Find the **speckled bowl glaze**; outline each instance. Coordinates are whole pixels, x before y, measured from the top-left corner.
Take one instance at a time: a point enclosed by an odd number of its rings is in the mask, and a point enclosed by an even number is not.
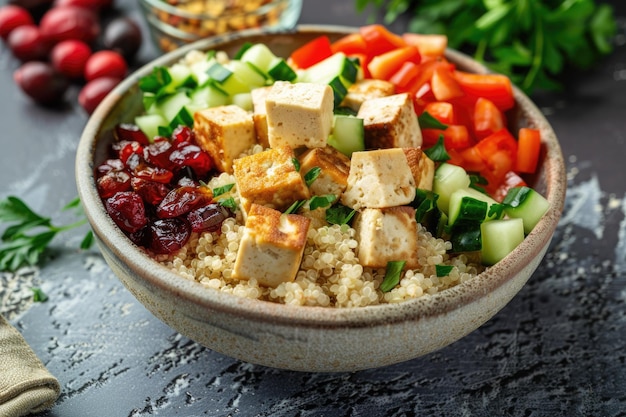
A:
[[[78,146],[76,162],[76,177],[79,194],[105,260],[130,292],[157,317],[182,334],[213,350],[244,361],[284,369],[315,372],[351,371],[388,365],[416,358],[451,344],[484,324],[510,301],[525,284],[544,257],[562,212],[567,187],[562,153],[554,132],[538,108],[519,90],[515,89],[517,104],[509,116],[514,127],[528,126],[540,129],[543,143],[540,170],[529,182],[551,202],[551,208],[524,242],[502,261],[474,279],[437,294],[397,304],[341,309],[314,307],[298,307],[242,298],[206,288],[178,276],[149,257],[120,231],[107,214],[95,186],[94,167],[104,160],[113,137],[112,130],[117,123],[129,121],[142,110],[141,96],[137,86],[139,78],[149,73],[155,65],[170,65],[193,49],[220,49],[232,54],[245,42],[265,42],[279,55],[287,56],[294,48],[322,34],[337,38],[356,29],[348,27],[326,26],[300,26],[295,31],[270,33],[254,30],[199,41],[167,54],[137,70],[108,95],[89,119]],[[460,69],[481,73],[488,70],[463,54],[449,50],[448,56]]]

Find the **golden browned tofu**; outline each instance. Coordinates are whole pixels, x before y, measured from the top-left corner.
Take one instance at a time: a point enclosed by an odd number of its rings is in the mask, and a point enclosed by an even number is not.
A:
[[[211,155],[217,169],[223,172],[232,173],[232,166],[233,160],[256,143],[256,135],[252,118],[250,114],[236,105],[227,105],[199,110],[194,113],[194,129],[196,133],[197,140],[201,147]]]
[[[342,204],[357,210],[364,208],[382,208],[406,205],[412,202],[415,197],[415,182],[406,157],[402,149],[397,148],[368,151],[354,152],[352,156],[346,189],[341,197]]]
[[[356,112],[358,112],[363,102],[369,99],[384,97],[395,94],[395,86],[390,82],[384,80],[370,79],[362,79],[357,81],[348,88],[348,92],[342,101],[341,106],[349,107]]]
[[[268,139],[270,147],[289,146],[294,149],[305,147],[310,148],[326,146],[327,139],[332,130],[334,94],[330,85],[309,83],[298,83],[294,84],[282,81],[278,81],[273,85],[268,94],[265,102],[267,115],[268,133]]]
[[[422,136],[412,100],[408,92],[384,97],[366,100],[361,106],[356,117],[364,119],[364,136],[366,149],[375,149],[401,147],[420,147],[422,143]]]
[[[419,148],[402,148],[407,158],[408,164],[415,180],[416,188],[431,191],[434,179],[435,163]]]
[[[310,192],[300,172],[296,170],[294,163],[295,155],[292,149],[288,147],[280,147],[240,158],[234,161],[234,174],[244,216],[254,203],[283,211],[287,208],[296,200],[309,199]]]
[[[338,196],[342,194],[347,185],[347,180],[350,168],[350,159],[346,156],[331,146],[327,145],[326,147],[310,149],[303,153],[299,158],[301,166],[301,173],[304,175],[311,170],[317,167],[320,167],[320,174],[309,186],[312,194],[321,196],[331,194]]]
[[[253,119],[258,143],[265,148],[269,148],[268,130],[267,123],[267,115],[265,101],[268,93],[271,88],[270,86],[266,87],[255,88],[251,92],[251,96],[253,107]]]
[[[261,286],[274,287],[283,282],[289,282],[294,280],[299,269],[306,243],[310,220],[305,217],[294,214],[283,214],[279,211],[264,206],[253,204],[250,209],[246,220],[244,232],[237,254],[232,276],[237,279],[248,279],[255,278]]]
[[[408,206],[377,209],[365,209],[356,214],[353,225],[358,243],[357,254],[359,260],[362,265],[377,268],[384,268],[389,261],[406,261],[406,267],[411,268],[418,267],[417,258],[418,245],[417,224],[415,217],[415,210]]]

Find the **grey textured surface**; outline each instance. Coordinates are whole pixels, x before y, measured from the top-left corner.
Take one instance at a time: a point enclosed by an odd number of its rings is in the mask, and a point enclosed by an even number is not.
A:
[[[615,2],[622,30],[615,53],[589,73],[577,76],[568,92],[536,98],[561,140],[570,179],[565,213],[545,260],[521,292],[489,322],[457,343],[427,356],[389,367],[352,373],[314,374],[281,371],[242,363],[199,346],[158,321],[127,292],[96,251],[81,252],[76,249],[86,228],[58,237],[41,267],[0,274],[0,312],[11,320],[62,385],[64,391],[53,409],[40,416],[350,416],[477,415],[538,416],[626,416],[626,190],[624,160],[626,153],[626,12],[623,2]],[[76,195],[73,176],[73,157],[79,135],[88,117],[74,104],[77,91],[71,91],[66,107],[56,110],[44,110],[30,103],[12,83],[10,74],[19,65],[3,45],[0,49],[0,95],[5,103],[0,113],[2,153],[0,196],[18,195],[39,212],[52,215],[58,224],[71,220],[70,214],[60,214],[59,209]],[[301,23],[361,24],[367,17],[354,15],[351,2],[305,2]],[[51,299],[45,303],[32,304],[30,286],[39,284]],[[155,52],[145,47],[140,58],[149,60]],[[134,4],[122,2],[130,14],[137,14]]]

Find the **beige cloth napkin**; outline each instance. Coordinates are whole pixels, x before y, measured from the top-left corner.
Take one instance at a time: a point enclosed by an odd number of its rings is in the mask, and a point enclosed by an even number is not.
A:
[[[51,408],[60,393],[60,386],[58,381],[46,368],[18,331],[0,315],[0,417],[17,417],[39,412]]]

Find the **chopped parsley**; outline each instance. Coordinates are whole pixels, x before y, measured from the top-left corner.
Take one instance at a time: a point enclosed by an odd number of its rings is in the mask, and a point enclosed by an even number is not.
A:
[[[217,187],[215,187],[212,191],[214,197],[217,197],[224,194],[228,192],[233,188],[235,184],[231,183],[232,184],[227,184],[223,186]]]
[[[314,167],[306,173],[304,177],[306,184],[310,187],[313,182],[318,178],[321,172],[321,168],[317,167]]]
[[[343,225],[349,223],[357,211],[341,204],[336,204],[326,210],[326,214],[325,217],[327,222],[331,224]]]
[[[437,277],[443,277],[448,276],[454,267],[451,265],[435,265],[436,273]]]
[[[448,154],[444,144],[444,138],[443,134],[440,134],[437,143],[424,151],[429,158],[435,162],[444,162],[450,160],[450,155]]]
[[[401,276],[402,271],[407,261],[389,261],[387,264],[384,278],[380,286],[380,290],[383,292],[389,292],[399,284]]]

